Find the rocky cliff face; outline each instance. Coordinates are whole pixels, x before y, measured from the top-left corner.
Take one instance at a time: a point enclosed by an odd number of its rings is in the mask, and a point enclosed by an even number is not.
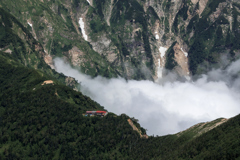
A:
[[[103,0],[99,1],[95,0],[90,1],[84,0],[39,1],[35,0],[29,1],[20,1],[2,0],[0,4],[4,9],[9,11],[28,28],[34,38],[40,42],[44,49],[44,60],[53,68],[52,58],[57,56],[64,57],[70,61],[73,66],[80,66],[82,71],[93,76],[100,75],[111,77],[119,75],[128,79],[147,79],[156,80],[162,77],[164,70],[174,70],[181,76],[185,77],[206,72],[214,66],[220,65],[220,58],[223,54],[230,60],[238,58],[240,51],[240,32],[239,28],[240,18],[240,3],[236,0],[221,0],[217,1],[211,0],[118,0]]]

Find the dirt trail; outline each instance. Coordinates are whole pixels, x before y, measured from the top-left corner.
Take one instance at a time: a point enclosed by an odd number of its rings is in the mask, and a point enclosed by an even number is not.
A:
[[[129,123],[131,127],[132,125],[133,130],[137,131],[139,134],[141,138],[148,138],[148,134],[147,136],[146,134],[142,135],[141,131],[134,125],[131,119],[128,119],[128,123]]]

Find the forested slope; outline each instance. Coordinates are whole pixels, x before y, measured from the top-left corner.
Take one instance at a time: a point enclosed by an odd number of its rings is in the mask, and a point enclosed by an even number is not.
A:
[[[44,54],[45,56],[44,50],[42,46],[32,35],[27,28],[26,28],[13,16],[8,12],[1,8],[0,9],[0,51],[11,54],[15,59],[18,62],[24,65],[29,68],[36,69],[38,69],[46,73],[46,74],[54,76],[60,82],[67,85],[72,87],[73,88],[77,86],[76,81],[72,80],[72,82],[68,83],[66,83],[66,79],[67,77],[62,74],[57,73],[56,71],[51,69],[49,65],[44,61]]]
[[[141,138],[137,131],[134,131],[127,121],[130,118],[126,115],[117,116],[111,113],[102,118],[98,117],[86,117],[81,114],[88,110],[104,110],[104,108],[89,98],[63,85],[51,76],[47,75],[39,70],[29,69],[21,64],[12,56],[6,53],[1,52],[0,57],[0,62],[1,66],[0,71],[0,135],[0,158],[3,159],[234,159],[240,156],[239,152],[240,122],[239,116],[234,117],[216,128],[200,135],[193,130],[183,132],[180,134],[157,137]],[[45,80],[52,80],[53,84],[48,84],[42,85]],[[134,118],[132,119],[136,126],[140,127]],[[144,134],[145,129],[141,129]]]
[[[195,128],[194,129],[181,134],[170,135],[158,137],[151,137],[147,139],[143,139],[133,148],[131,152],[133,159],[156,159],[173,160],[180,159],[184,160],[193,159],[197,160],[201,159],[212,160],[221,160],[240,159],[240,144],[239,146],[240,141],[239,136],[240,138],[240,115],[237,116],[230,119],[226,122],[215,128],[207,132],[200,135],[199,137],[198,132],[196,132],[193,130],[200,131]]]
[[[1,159],[103,159],[107,157],[112,159],[114,158],[123,159],[124,152],[128,151],[134,139],[139,139],[138,133],[132,130],[131,126],[127,123],[128,116],[116,116],[110,113],[107,117],[102,118],[98,117],[85,117],[81,115],[87,110],[104,110],[102,106],[93,101],[89,98],[59,83],[56,79],[52,79],[55,83],[42,85],[43,82],[51,77],[38,70],[29,69],[20,64],[10,55],[1,52],[0,57],[0,62],[1,66],[0,71],[0,123],[0,155]]]
[[[172,69],[177,65],[174,61],[175,52],[174,47],[179,37],[183,37],[184,45],[188,45],[190,70],[193,74],[204,72],[208,64],[217,64],[220,56],[219,51],[223,51],[226,56],[231,59],[237,58],[239,51],[239,2],[235,1],[230,2],[209,0],[201,15],[197,12],[199,4],[193,5],[188,1],[182,1],[179,11],[175,11],[176,16],[171,23],[170,13],[176,4],[166,0],[155,1],[150,6],[146,6],[147,1],[128,0],[118,1],[111,1],[112,13],[106,11],[109,1],[94,1],[90,5],[85,1],[74,0],[72,4],[70,0],[52,1],[10,1],[2,0],[0,4],[0,114],[0,159],[134,159],[226,159],[236,159],[240,157],[240,114],[210,131],[200,133],[196,128],[178,134],[159,137],[140,138],[138,132],[133,130],[127,121],[130,117],[123,114],[118,116],[110,112],[106,117],[86,117],[82,115],[86,110],[105,110],[102,106],[82,94],[71,89],[76,85],[76,81],[72,79],[71,85],[66,81],[67,77],[51,69],[45,61],[47,57],[62,56],[82,67],[82,71],[93,76],[102,75],[106,77],[114,77],[121,75],[126,78],[143,79],[152,79],[152,75],[146,75],[142,72],[150,69],[149,73],[153,74],[156,66],[154,61],[158,60],[158,47],[165,45],[171,46],[166,53],[166,68]],[[92,39],[88,42],[83,40],[80,33],[81,29],[76,24],[81,16],[92,17],[85,21],[89,35]],[[97,53],[94,48],[101,49],[102,41],[106,42],[110,39],[110,44]],[[145,134],[145,129],[141,128],[136,119],[132,118],[133,124]],[[161,39],[157,40],[153,35],[157,31]],[[189,19],[185,19],[189,11],[192,15]],[[229,16],[233,18],[231,23],[225,18]],[[53,83],[43,84],[47,80],[51,80]],[[155,8],[160,4],[162,11]],[[203,69],[197,67],[203,64]],[[221,9],[220,15],[216,10]],[[216,18],[210,16],[216,14]],[[172,27],[168,26],[172,23]]]

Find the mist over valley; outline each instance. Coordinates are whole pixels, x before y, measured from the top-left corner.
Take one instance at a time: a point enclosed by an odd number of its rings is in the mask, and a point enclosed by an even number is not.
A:
[[[165,82],[164,84],[160,84],[145,80],[140,81],[132,80],[127,81],[122,77],[117,78],[107,79],[100,76],[93,78],[80,72],[72,67],[61,59],[57,57],[54,62],[57,72],[73,77],[80,83],[80,91],[102,105],[109,111],[119,115],[124,113],[139,120],[139,122],[143,127],[147,129],[147,134],[152,135],[160,135],[173,134],[184,130],[198,123],[203,122],[211,121],[221,117],[224,118],[230,118],[240,113],[240,100],[239,87],[240,81],[239,77],[231,78],[234,76],[240,71],[240,60],[234,62],[224,70],[213,70],[205,75],[201,75],[198,79],[182,82],[177,81],[171,82]]]

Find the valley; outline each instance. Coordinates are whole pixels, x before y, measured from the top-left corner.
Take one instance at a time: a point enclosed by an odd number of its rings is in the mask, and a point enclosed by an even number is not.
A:
[[[240,4],[239,0],[82,0],[0,0],[0,138],[0,159],[117,159],[238,159],[240,155],[239,141],[240,125],[240,98],[239,94],[240,86]],[[94,113],[99,116],[90,116]]]

